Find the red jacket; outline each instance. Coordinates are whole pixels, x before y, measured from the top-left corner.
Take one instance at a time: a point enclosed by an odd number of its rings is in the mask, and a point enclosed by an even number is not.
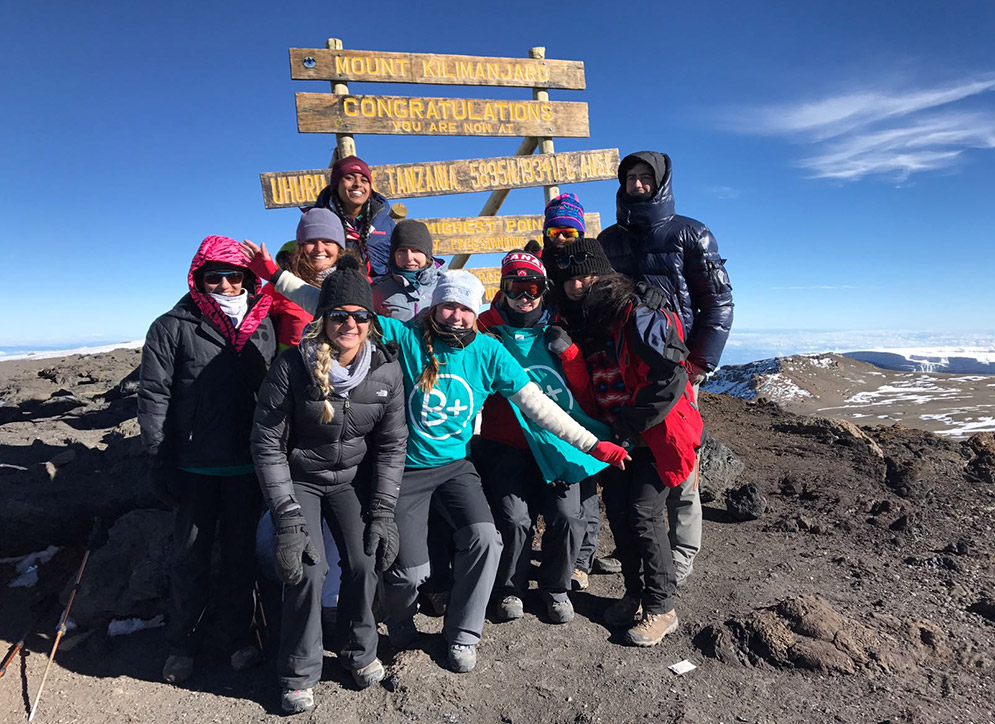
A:
[[[654,457],[661,480],[669,487],[675,487],[686,479],[694,468],[703,433],[703,425],[687,370],[687,350],[683,341],[683,327],[678,316],[668,309],[651,309],[641,304],[633,304],[627,312],[626,321],[614,331],[615,353],[630,400],[613,424],[613,434],[620,442],[638,435],[646,442]]]
[[[277,291],[272,284],[267,284],[261,292],[271,298],[270,315],[276,328],[277,340],[281,351],[289,346],[298,346],[304,329],[313,319],[314,315],[306,311],[292,302]]]

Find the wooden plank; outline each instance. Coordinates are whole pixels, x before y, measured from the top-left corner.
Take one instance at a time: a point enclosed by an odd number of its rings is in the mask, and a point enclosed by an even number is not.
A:
[[[332,49],[312,49],[290,48],[291,77],[296,80],[316,80],[405,83],[448,85],[523,87],[541,87],[559,89],[582,90],[586,87],[583,62],[578,61],[491,57]]]
[[[615,179],[619,162],[618,148],[563,153],[372,166],[374,188],[389,199],[401,199],[553,185]],[[260,173],[265,208],[286,208],[312,204],[320,190],[330,181],[330,169],[317,169],[293,172]]]
[[[510,216],[494,216],[420,219],[427,225],[435,243],[435,254],[442,256],[456,254],[485,253],[498,253],[523,248],[531,238],[541,242],[541,231],[544,217],[540,215]],[[597,236],[601,230],[600,215],[596,212],[584,214],[588,236]]]
[[[500,287],[500,282],[501,276],[499,267],[483,267],[481,268],[466,268],[465,270],[470,272],[476,276],[485,286],[496,289]]]
[[[411,135],[486,136],[589,137],[588,104],[578,102],[448,98],[432,97],[337,95],[321,93],[296,93],[298,129],[302,133],[357,133]]]

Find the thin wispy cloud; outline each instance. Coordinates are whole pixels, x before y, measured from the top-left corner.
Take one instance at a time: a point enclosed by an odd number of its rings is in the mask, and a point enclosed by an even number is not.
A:
[[[727,200],[739,198],[741,195],[741,190],[736,188],[725,186],[711,186],[706,188],[706,191],[720,200]]]
[[[995,75],[934,88],[911,89],[904,92],[881,89],[833,95],[820,99],[745,109],[731,113],[724,124],[730,129],[743,134],[781,136],[797,143],[811,146],[815,151],[798,161],[799,166],[809,170],[814,178],[855,181],[868,176],[881,176],[904,182],[913,173],[952,167],[970,150],[995,148],[995,107],[979,110],[965,107],[972,102],[987,101],[995,87]]]

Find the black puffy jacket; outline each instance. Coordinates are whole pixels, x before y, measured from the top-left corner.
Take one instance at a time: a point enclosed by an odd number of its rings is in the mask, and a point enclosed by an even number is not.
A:
[[[671,185],[671,162],[666,154],[643,151],[625,157],[619,165],[620,188],[616,197],[617,223],[604,230],[598,237],[613,267],[636,281],[647,281],[667,293],[683,324],[690,361],[700,368],[711,371],[717,367],[733,321],[732,288],[715,240],[708,228],[697,220],[676,214]],[[652,198],[645,201],[634,200],[625,193],[625,171],[641,160],[655,170],[657,190]]]
[[[239,353],[218,327],[207,319],[189,294],[150,326],[142,353],[138,402],[138,416],[144,448],[151,455],[160,457],[169,465],[184,468],[234,467],[251,464],[249,440],[257,391],[277,350],[276,332],[270,319],[253,320],[249,313],[244,324],[258,324]],[[260,297],[250,299],[250,314]]]
[[[267,505],[274,511],[293,494],[293,481],[333,485],[353,482],[370,445],[372,452],[372,497],[369,507],[393,509],[398,495],[406,452],[407,434],[401,369],[393,352],[377,345],[373,352],[368,376],[345,398],[331,392],[329,399],[333,408],[332,421],[323,423],[324,397],[305,365],[299,348],[286,349],[272,366],[260,390],[251,437],[252,456]]]

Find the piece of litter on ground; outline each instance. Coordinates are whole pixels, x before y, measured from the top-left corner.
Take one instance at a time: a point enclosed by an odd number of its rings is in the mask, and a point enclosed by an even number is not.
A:
[[[694,664],[687,660],[683,660],[668,667],[675,675],[683,675],[697,668]]]
[[[112,620],[108,625],[107,634],[111,636],[128,635],[142,630],[162,627],[164,624],[164,618],[161,614],[149,619],[141,619],[137,618],[119,619]]]

